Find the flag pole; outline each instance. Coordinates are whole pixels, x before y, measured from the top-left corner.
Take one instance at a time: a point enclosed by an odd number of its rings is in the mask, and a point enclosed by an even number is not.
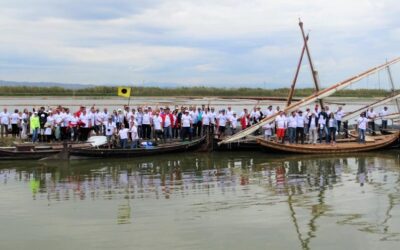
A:
[[[130,87],[130,89],[128,101],[128,107],[130,107],[130,103],[132,91],[132,87]]]

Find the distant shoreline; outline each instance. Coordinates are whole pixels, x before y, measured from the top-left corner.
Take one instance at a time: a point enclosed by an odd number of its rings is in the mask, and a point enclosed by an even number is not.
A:
[[[160,97],[193,98],[201,97],[234,98],[249,97],[256,98],[256,97],[286,98],[289,92],[289,88],[268,89],[258,88],[223,88],[201,87],[184,87],[170,88],[148,87],[132,87],[131,97]],[[86,97],[97,98],[112,97],[117,96],[117,87],[105,86],[99,86],[80,89],[73,89],[58,87],[5,86],[0,86],[0,97],[67,97],[71,98],[76,97]],[[390,91],[378,89],[345,89],[334,94],[332,97],[362,98],[383,97],[390,95]],[[314,88],[302,88],[295,90],[294,98],[302,98],[314,94]]]

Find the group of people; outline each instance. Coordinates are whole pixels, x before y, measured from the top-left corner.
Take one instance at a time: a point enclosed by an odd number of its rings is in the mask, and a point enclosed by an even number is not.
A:
[[[275,119],[275,121],[265,125],[263,127],[267,139],[271,137],[273,132],[273,129],[276,128],[276,141],[283,143],[286,137],[290,144],[299,142],[303,145],[308,136],[308,143],[311,144],[322,143],[325,137],[325,143],[334,145],[336,142],[336,135],[343,131],[347,134],[348,130],[347,122],[342,129],[342,118],[346,115],[341,106],[335,111],[331,111],[328,106],[322,107],[321,108],[316,104],[313,110],[307,108],[304,114],[302,110],[294,111],[287,115],[283,111],[279,111],[279,115]],[[376,127],[375,122],[378,118],[382,119],[382,129],[387,129],[387,122],[388,108],[384,107],[382,111],[377,114],[372,107],[365,112],[362,112],[357,120],[356,119],[359,138],[359,143],[365,143],[365,135],[367,131],[374,136]]]
[[[124,148],[129,147],[133,148],[138,147],[139,140],[148,140],[153,139],[157,141],[167,142],[173,139],[190,140],[194,137],[198,137],[209,133],[222,137],[236,133],[238,129],[243,129],[258,123],[264,118],[274,115],[277,115],[274,121],[263,126],[264,136],[270,139],[275,133],[277,141],[284,142],[286,137],[289,143],[304,143],[307,138],[309,143],[317,144],[317,139],[321,144],[324,137],[326,142],[334,144],[336,140],[336,134],[341,131],[342,118],[345,114],[341,106],[334,112],[330,111],[328,106],[324,107],[315,106],[313,110],[307,109],[303,112],[299,110],[286,114],[277,106],[274,110],[271,106],[264,110],[259,107],[254,107],[250,112],[246,108],[238,115],[230,106],[217,112],[214,108],[203,105],[199,107],[176,107],[171,109],[167,107],[143,107],[131,108],[127,106],[109,112],[107,108],[100,109],[94,106],[88,108],[81,106],[76,112],[70,112],[69,108],[62,107],[33,109],[30,113],[26,108],[20,111],[16,108],[12,114],[5,107],[0,114],[1,137],[10,135],[24,139],[31,135],[33,142],[44,142],[70,140],[75,141],[86,141],[90,134],[107,136],[110,148],[114,141],[119,141],[120,146]],[[387,107],[386,107],[377,115],[373,109],[369,109],[367,113],[362,113],[357,121],[360,137],[360,142],[365,142],[365,132],[369,126],[371,133],[375,133],[375,118],[387,116]],[[382,119],[382,128],[387,127],[387,120]],[[259,135],[262,131],[256,131]]]

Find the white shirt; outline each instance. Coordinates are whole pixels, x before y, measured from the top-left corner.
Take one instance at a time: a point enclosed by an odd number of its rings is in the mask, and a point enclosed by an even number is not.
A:
[[[367,117],[372,120],[373,120],[376,118],[376,114],[373,110],[372,112],[370,111],[367,112]]]
[[[115,130],[116,126],[115,122],[111,122],[110,124],[107,120],[107,123],[105,125],[105,130],[106,128],[105,132],[106,136],[109,136],[113,135]]]
[[[318,121],[318,126],[319,124],[320,128],[323,128],[326,124],[326,119],[321,115]]]
[[[380,113],[379,115],[382,117],[384,118],[381,119],[385,120],[387,119],[383,117],[384,116],[388,115],[388,110],[384,110],[384,108]]]
[[[120,139],[128,139],[128,135],[129,129],[125,128],[122,129],[118,132]]]
[[[153,119],[154,129],[157,130],[161,130],[162,118],[160,116],[156,117],[158,116],[154,116]]]
[[[304,128],[305,120],[304,116],[299,114],[298,115],[297,113],[296,118],[297,127],[301,127]]]
[[[226,114],[228,117],[229,118],[233,117],[233,115],[234,111],[232,110],[229,111],[228,109],[226,112]]]
[[[79,118],[80,121],[85,124],[84,126],[85,128],[89,128],[90,124],[90,117],[87,113],[86,115],[82,113],[81,114]]]
[[[130,129],[131,133],[131,139],[133,140],[137,140],[139,139],[137,126],[132,126],[131,131]]]
[[[52,127],[54,126],[54,120],[55,120],[53,116],[49,115],[48,117],[47,115],[46,123]]]
[[[181,118],[182,127],[190,127],[192,121],[193,121],[191,117],[190,116],[190,115],[183,114]]]
[[[149,113],[144,113],[142,119],[142,124],[146,125],[150,125],[151,123],[151,118]]]
[[[1,124],[3,124],[8,125],[9,123],[10,114],[7,112],[1,112],[0,115],[1,120]]]
[[[294,118],[292,115],[287,118],[288,122],[288,127],[291,128],[296,128],[297,126],[297,122],[296,115]]]
[[[343,110],[338,110],[335,115],[335,117],[337,121],[341,121],[343,116],[344,116],[344,114]]]
[[[164,127],[168,127],[172,125],[171,124],[170,114],[166,114],[165,117],[164,123]]]
[[[284,115],[280,116],[281,115],[277,116],[275,120],[277,128],[282,129],[286,128],[286,117]]]
[[[328,124],[330,128],[335,127],[335,122],[334,124],[335,120],[335,119],[330,118],[328,122]]]
[[[210,122],[211,124],[215,124],[216,114],[215,112],[211,112],[209,113],[210,115]]]
[[[268,123],[263,126],[264,132],[265,135],[268,136],[272,135],[272,128],[271,124]]]
[[[317,125],[315,121],[315,117],[312,117],[311,115],[311,120],[309,125],[311,125],[309,127],[311,128],[309,129],[313,129],[317,128]]]
[[[367,125],[367,121],[368,121],[366,117],[359,117],[357,121],[358,123],[358,128],[361,129],[365,130]]]
[[[209,125],[210,123],[210,113],[204,113],[202,119],[202,124],[205,125]]]
[[[228,119],[227,115],[221,114],[218,116],[219,126],[225,127],[226,125],[226,123]]]
[[[238,123],[237,119],[239,118],[232,116],[229,120],[232,128],[235,129],[237,128],[237,123]]]
[[[11,124],[18,124],[18,123],[21,118],[18,113],[13,113],[13,115],[12,113],[10,117],[11,121]]]

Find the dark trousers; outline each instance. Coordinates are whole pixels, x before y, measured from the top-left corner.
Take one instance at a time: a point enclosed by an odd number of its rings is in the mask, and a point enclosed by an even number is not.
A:
[[[382,120],[382,129],[387,129],[387,120]]]
[[[196,135],[200,137],[202,132],[202,122],[200,121],[198,121],[196,125],[196,128],[194,132],[194,135]]]
[[[86,141],[88,139],[88,135],[90,131],[90,128],[86,128],[82,127],[80,129],[80,139],[78,140],[82,141]]]
[[[298,143],[300,137],[301,144],[304,144],[304,127],[297,127],[296,130],[296,143]]]
[[[151,126],[147,124],[143,124],[142,126],[143,130],[143,138],[148,139],[150,139],[151,135]]]
[[[371,132],[374,136],[375,134],[375,122],[373,121],[369,122],[368,121],[368,126],[370,130],[370,134]]]
[[[341,121],[337,120],[337,132],[340,132],[341,126]]]
[[[191,129],[190,127],[182,127],[181,132],[181,139],[184,141],[185,140],[188,135],[189,137],[190,142],[192,140],[192,136]]]
[[[180,128],[176,127],[175,126],[172,130],[172,137],[174,138],[178,138],[180,135],[179,130],[180,132]]]
[[[329,130],[329,136],[330,134],[329,140],[333,142],[336,142],[336,127],[330,127]]]

